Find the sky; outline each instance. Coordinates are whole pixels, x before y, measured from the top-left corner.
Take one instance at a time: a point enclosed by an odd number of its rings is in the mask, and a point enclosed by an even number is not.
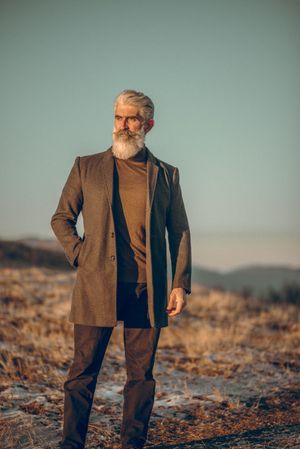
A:
[[[300,241],[300,150],[300,94],[299,90],[300,2],[289,0],[188,0],[184,2],[175,0],[134,1],[96,0],[2,0],[0,8],[1,103],[0,108],[0,200],[1,212],[0,237],[5,239],[25,237],[54,238],[50,223],[62,189],[76,156],[105,151],[111,144],[114,99],[123,89],[135,89],[143,92],[153,100],[155,107],[155,126],[146,137],[146,144],[155,156],[179,168],[181,186],[195,249],[193,259],[198,264],[223,267],[254,261],[260,261],[300,265]],[[240,242],[239,250],[235,252],[233,241]],[[263,251],[261,241],[268,246],[269,252]],[[218,241],[219,254],[212,251]],[[270,235],[272,243],[265,242]]]

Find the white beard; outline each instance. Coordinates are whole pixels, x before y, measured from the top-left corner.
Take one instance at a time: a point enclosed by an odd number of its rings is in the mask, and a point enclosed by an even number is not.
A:
[[[122,131],[116,132],[114,128],[112,136],[113,139],[112,152],[114,156],[120,159],[127,159],[134,156],[144,147],[145,135],[143,127],[140,131],[133,133],[129,131]]]

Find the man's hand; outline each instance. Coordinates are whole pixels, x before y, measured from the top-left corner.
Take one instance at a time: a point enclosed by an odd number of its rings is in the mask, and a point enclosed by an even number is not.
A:
[[[183,309],[186,305],[185,298],[186,292],[184,288],[175,288],[171,291],[169,299],[168,306],[166,310],[169,316],[174,316],[181,313]]]

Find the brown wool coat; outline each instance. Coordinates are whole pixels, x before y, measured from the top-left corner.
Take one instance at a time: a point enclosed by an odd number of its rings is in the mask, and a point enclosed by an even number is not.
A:
[[[117,265],[115,231],[113,212],[113,173],[114,163],[111,147],[105,151],[91,155],[77,156],[65,184],[56,210],[51,219],[51,227],[61,245],[70,264],[77,269],[76,278],[72,293],[72,301],[69,321],[74,323],[98,326],[113,327],[117,325],[116,306],[117,280]],[[165,232],[167,228],[172,270],[172,288],[183,287],[191,294],[191,242],[189,226],[181,191],[178,168],[160,160],[146,147],[148,156],[147,163],[147,199],[145,228],[146,232],[146,268],[149,318],[152,327],[168,327],[168,315],[165,310],[168,302],[167,281],[166,245]],[[84,232],[82,239],[78,234],[76,228],[77,218],[82,211]]]

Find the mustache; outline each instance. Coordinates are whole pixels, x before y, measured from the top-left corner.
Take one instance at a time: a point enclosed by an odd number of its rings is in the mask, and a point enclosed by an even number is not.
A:
[[[118,136],[117,137],[121,136],[136,137],[141,136],[142,134],[142,132],[133,132],[129,130],[122,130],[118,131],[114,131],[114,135]]]

